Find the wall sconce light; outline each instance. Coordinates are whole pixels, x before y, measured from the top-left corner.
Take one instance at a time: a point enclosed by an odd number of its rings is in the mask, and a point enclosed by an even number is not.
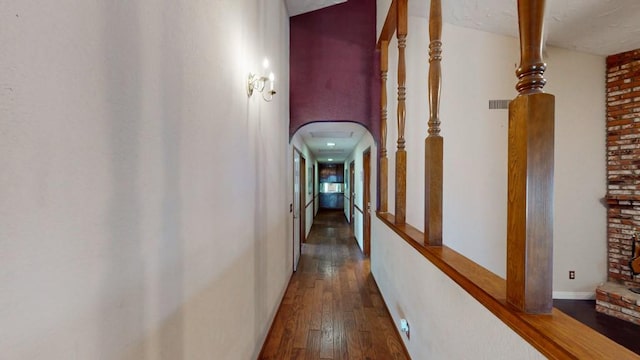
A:
[[[264,100],[268,102],[272,101],[273,97],[276,93],[275,88],[275,77],[272,71],[268,77],[250,73],[248,77],[247,88],[247,93],[249,97],[253,95],[254,89],[261,93]],[[269,66],[269,63],[267,59],[264,58],[263,65],[266,70]],[[267,81],[268,83],[268,89],[265,93],[265,89],[267,86]]]

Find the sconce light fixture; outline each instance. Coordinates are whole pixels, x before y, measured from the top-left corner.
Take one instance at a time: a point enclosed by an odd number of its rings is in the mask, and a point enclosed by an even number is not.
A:
[[[273,98],[276,93],[275,89],[275,77],[272,71],[268,76],[258,75],[253,73],[249,73],[247,85],[247,93],[249,97],[253,95],[254,89],[261,93],[264,100],[270,102]],[[269,61],[265,58],[263,62],[263,66],[265,70],[269,68]],[[268,82],[268,90],[264,91],[267,86]]]

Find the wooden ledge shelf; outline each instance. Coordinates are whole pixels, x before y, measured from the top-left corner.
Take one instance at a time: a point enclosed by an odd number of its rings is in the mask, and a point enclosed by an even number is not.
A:
[[[490,311],[544,355],[551,359],[640,359],[636,354],[612,341],[583,324],[554,308],[550,315],[532,315],[519,312],[506,303],[506,280],[500,277],[446,246],[424,246],[424,233],[407,224],[396,225],[394,215],[387,213],[377,213],[377,217],[434,265],[442,271]]]

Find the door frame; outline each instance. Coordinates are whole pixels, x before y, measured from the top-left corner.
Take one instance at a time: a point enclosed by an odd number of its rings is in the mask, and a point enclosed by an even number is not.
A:
[[[370,256],[371,248],[371,149],[370,147],[363,151],[363,171],[364,175],[363,184],[363,208],[364,212],[363,221],[363,252],[365,256]]]
[[[314,219],[316,214],[316,180],[316,167],[314,163],[311,168],[312,170],[311,174],[312,184],[312,219]]]
[[[306,242],[306,216],[307,210],[306,195],[308,190],[307,187],[307,175],[306,160],[301,152],[300,154],[300,175],[299,179],[300,183],[300,217],[300,240],[301,245]]]
[[[354,215],[355,209],[355,159],[349,163],[349,220],[352,232],[355,237],[355,213]]]
[[[303,156],[302,152],[293,145],[292,158],[291,157],[292,165],[292,195],[293,203],[291,204],[292,216],[292,252],[293,272],[297,272],[298,264],[302,256],[302,238],[300,237],[301,233],[302,223],[300,220],[300,215],[303,211],[304,205],[301,201],[302,197],[302,188],[300,185],[300,177],[302,173],[302,170],[300,166]],[[296,199],[296,154],[300,160],[299,159],[298,168],[299,173],[298,176],[298,187],[299,191],[298,198]],[[297,199],[298,200],[298,214],[296,214],[296,207],[295,205]],[[299,257],[297,262],[296,260],[296,250],[298,250]],[[298,232],[296,232],[296,222],[298,222],[299,226]],[[298,236],[299,240],[298,244],[296,244],[296,236]]]

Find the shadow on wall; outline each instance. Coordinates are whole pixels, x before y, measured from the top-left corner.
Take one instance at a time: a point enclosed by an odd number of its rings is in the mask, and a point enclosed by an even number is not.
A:
[[[269,311],[267,307],[267,249],[266,242],[269,234],[267,226],[268,220],[268,215],[267,197],[268,190],[266,186],[268,180],[266,175],[268,170],[268,159],[266,155],[265,142],[263,124],[263,117],[258,109],[258,114],[253,138],[250,142],[254,148],[255,169],[253,170],[254,176],[254,182],[253,186],[254,192],[253,234],[254,286],[254,314],[253,319],[254,339],[262,339],[268,330],[265,326],[270,322],[267,316]],[[263,106],[262,101],[260,98],[258,106]],[[259,354],[255,353],[252,358],[256,358]]]
[[[142,209],[143,177],[141,160],[143,105],[143,89],[147,88],[142,75],[149,64],[143,64],[139,4],[135,2],[106,2],[104,27],[106,63],[107,94],[110,111],[109,123],[111,127],[109,135],[112,155],[112,194],[109,206],[109,224],[111,235],[108,266],[103,277],[101,296],[101,319],[99,333],[100,353],[128,359],[179,359],[183,357],[184,316],[180,309],[183,303],[183,246],[181,240],[180,177],[180,123],[182,110],[181,91],[182,78],[181,46],[171,32],[180,22],[180,9],[171,1],[166,0],[162,17],[162,31],[160,74],[156,75],[160,80],[162,112],[159,116],[161,136],[162,187],[161,219],[155,219],[162,224],[160,233],[142,233],[143,212],[155,209]],[[148,329],[157,329],[156,322],[167,317],[157,333],[147,334]],[[141,339],[132,345],[132,339]],[[120,350],[123,354],[113,354]]]
[[[141,116],[141,91],[139,57],[139,39],[133,35],[139,33],[139,22],[137,4],[128,2],[107,2],[105,6],[105,21],[104,28],[106,63],[104,76],[107,80],[106,94],[109,111],[112,192],[108,209],[110,236],[107,264],[103,277],[100,298],[102,302],[100,309],[99,353],[113,355],[117,348],[139,334],[143,333],[144,323],[144,265],[140,241],[140,204],[138,200],[137,185],[139,179],[138,146],[139,120]],[[132,58],[136,60],[134,64],[130,63]]]

